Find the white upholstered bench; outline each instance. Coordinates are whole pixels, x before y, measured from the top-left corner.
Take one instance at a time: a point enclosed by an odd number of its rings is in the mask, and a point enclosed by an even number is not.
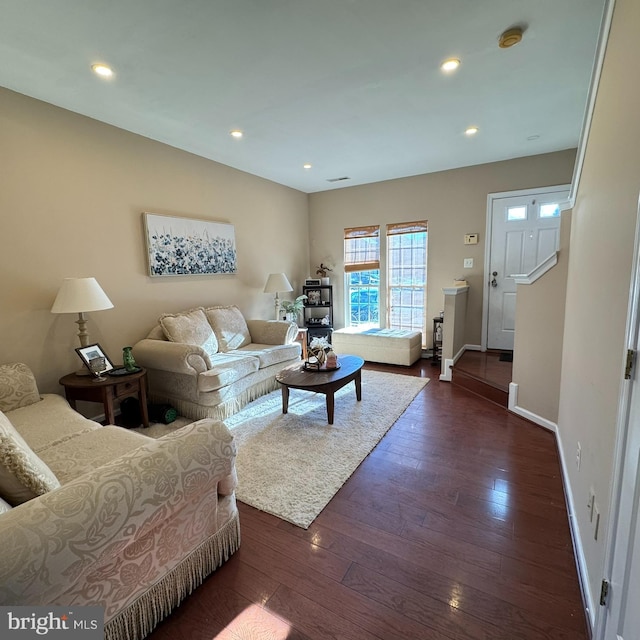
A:
[[[409,366],[415,362],[421,357],[422,349],[422,335],[420,331],[385,329],[369,329],[361,332],[355,328],[346,328],[333,331],[331,340],[334,351],[339,355],[342,353],[360,356],[366,361]]]

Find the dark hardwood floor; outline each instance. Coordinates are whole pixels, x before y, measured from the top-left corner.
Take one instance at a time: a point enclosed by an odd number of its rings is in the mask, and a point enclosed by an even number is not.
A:
[[[582,640],[588,638],[570,535],[554,435],[457,386],[441,381],[427,359],[409,368],[365,365],[369,368],[432,378],[429,383],[307,531],[240,503],[242,548],[150,635],[151,640],[275,639],[404,640],[416,639],[443,640]]]

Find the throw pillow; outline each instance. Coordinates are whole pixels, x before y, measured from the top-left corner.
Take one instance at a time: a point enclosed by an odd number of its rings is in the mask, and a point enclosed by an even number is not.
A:
[[[27,365],[20,363],[11,363],[0,366],[0,411],[10,411],[15,409],[33,404],[41,400],[36,382],[32,372]]]
[[[220,351],[226,352],[240,348],[249,344],[252,342],[247,324],[242,313],[236,305],[222,306],[209,307],[204,309],[207,318],[216,336],[219,345]]]
[[[51,470],[31,449],[11,423],[4,413],[0,412],[0,494],[10,504],[15,506],[60,487],[59,481]]]
[[[159,319],[159,323],[163,330],[168,341],[196,345],[202,347],[210,358],[218,351],[218,343],[215,335],[202,308],[196,308],[185,312],[177,314],[164,314]]]

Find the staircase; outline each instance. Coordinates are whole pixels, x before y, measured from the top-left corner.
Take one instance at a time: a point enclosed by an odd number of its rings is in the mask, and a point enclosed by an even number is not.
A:
[[[512,378],[512,363],[506,359],[501,359],[501,351],[466,351],[452,368],[452,378],[451,383],[474,393],[503,407],[508,407],[509,384]]]

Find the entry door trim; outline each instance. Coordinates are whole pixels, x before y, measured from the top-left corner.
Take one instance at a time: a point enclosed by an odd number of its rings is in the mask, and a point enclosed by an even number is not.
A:
[[[486,222],[484,259],[483,300],[481,347],[482,352],[487,350],[488,335],[489,291],[490,279],[488,275],[490,272],[492,239],[493,230],[492,226],[493,219],[492,214],[494,201],[503,198],[531,196],[566,191],[570,191],[571,185],[569,184],[545,187],[541,187],[517,191],[513,191],[493,193],[489,193],[487,197]],[[559,208],[568,208],[568,204]]]

